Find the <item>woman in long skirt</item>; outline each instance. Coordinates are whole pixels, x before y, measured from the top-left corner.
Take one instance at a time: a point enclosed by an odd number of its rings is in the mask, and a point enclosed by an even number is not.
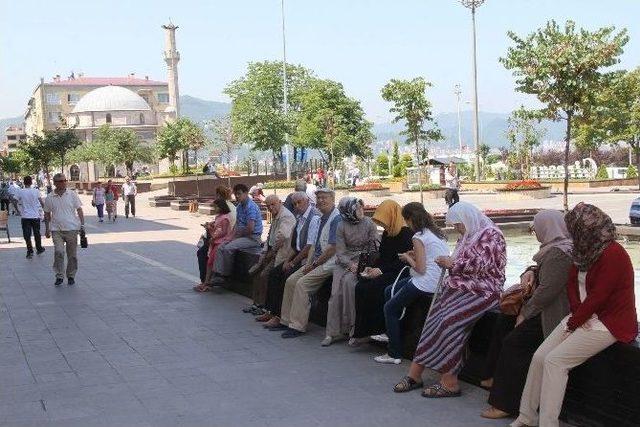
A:
[[[506,243],[502,233],[489,218],[474,206],[465,202],[458,202],[449,209],[446,219],[461,236],[451,257],[439,257],[436,261],[441,267],[449,270],[449,275],[444,282],[442,292],[434,304],[430,315],[427,319],[408,374],[394,388],[394,392],[405,392],[422,387],[422,373],[426,367],[441,373],[439,381],[425,388],[422,393],[423,397],[432,398],[457,397],[461,394],[458,382],[458,375],[463,366],[464,349],[474,324],[488,311],[497,307],[505,279],[506,255]]]
[[[105,196],[106,208],[109,221],[113,220],[114,223],[117,218],[117,211],[118,193],[116,187],[113,185],[111,180],[109,180],[105,190]]]

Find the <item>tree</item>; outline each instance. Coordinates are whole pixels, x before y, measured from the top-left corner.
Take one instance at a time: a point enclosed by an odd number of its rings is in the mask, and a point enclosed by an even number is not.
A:
[[[34,135],[25,142],[21,144],[18,152],[20,153],[19,158],[22,159],[22,170],[29,173],[36,173],[42,170],[45,175],[47,181],[47,185],[51,187],[50,173],[50,169],[53,158],[53,153],[49,144],[49,142],[45,137],[38,135]]]
[[[65,164],[65,159],[66,155],[77,147],[82,144],[82,142],[75,133],[75,126],[70,128],[60,127],[53,130],[44,130],[44,138],[47,150],[51,155],[56,163],[64,170]]]
[[[15,154],[20,152],[18,151],[7,156],[0,156],[0,171],[4,174],[19,174],[22,170],[21,160],[17,157],[20,157],[20,154]]]
[[[507,159],[510,166],[519,170],[522,179],[528,178],[533,154],[533,148],[540,145],[540,140],[544,134],[544,130],[536,126],[535,114],[521,106],[519,109],[514,111],[508,119],[507,139],[510,143]]]
[[[221,118],[215,118],[209,121],[207,125],[212,131],[213,137],[211,141],[214,149],[219,150],[226,155],[226,167],[228,172],[230,171],[231,157],[233,151],[240,145],[237,137],[233,130],[232,124],[230,116],[226,116]],[[230,187],[230,177],[228,174],[228,182]]]
[[[591,115],[587,121],[578,125],[578,139],[583,147],[597,147],[601,142],[616,146],[621,140],[629,145],[635,155],[636,168],[640,168],[640,67],[632,71],[617,74],[613,80],[596,97],[597,108],[594,108]],[[638,187],[640,190],[640,178],[638,178]]]
[[[387,155],[383,153],[381,153],[377,156],[376,161],[376,167],[377,175],[381,176],[385,176],[389,175],[389,159]]]
[[[507,56],[499,59],[507,69],[512,70],[516,80],[516,91],[534,95],[545,107],[538,112],[541,116],[555,121],[566,120],[564,168],[565,172],[563,201],[564,209],[568,211],[568,159],[574,119],[580,119],[589,115],[591,107],[595,104],[595,97],[612,77],[612,73],[603,72],[604,68],[617,64],[623,51],[623,47],[629,40],[625,29],[615,34],[615,27],[604,27],[592,32],[584,29],[576,30],[574,21],[567,21],[562,29],[555,21],[549,21],[545,27],[523,38],[510,31],[508,35],[515,45],[508,48]]]
[[[179,122],[181,138],[185,146],[185,150],[193,150],[197,165],[197,156],[198,150],[202,149],[206,145],[207,141],[206,137],[202,128],[187,118],[182,118],[177,121]],[[184,161],[183,170],[187,173],[189,172],[188,159],[188,155],[184,155]]]
[[[442,139],[442,135],[434,124],[431,104],[426,95],[426,89],[432,85],[420,76],[411,80],[402,80],[392,79],[382,88],[381,93],[384,100],[393,104],[389,111],[396,114],[393,120],[394,123],[404,121],[405,129],[400,133],[405,136],[407,142],[415,145],[416,155],[418,163],[418,180],[421,202],[424,202],[422,187],[422,160],[420,142],[424,143],[423,151],[427,151],[428,142]],[[433,126],[430,128],[424,128],[429,124]]]
[[[311,79],[307,88],[301,91],[299,95],[300,110],[297,116],[299,121],[293,141],[297,146],[313,148],[319,150],[324,160],[332,165],[332,169],[335,170],[335,160],[354,155],[363,159],[369,157],[371,153],[370,146],[373,140],[373,135],[371,131],[372,124],[366,120],[359,102],[347,96],[341,84],[330,80]]]
[[[234,133],[240,140],[252,144],[254,150],[272,150],[274,154],[279,155],[288,135],[293,136],[297,127],[297,115],[300,110],[299,101],[299,96],[302,90],[307,86],[313,72],[301,66],[286,64],[288,96],[287,100],[288,108],[288,115],[284,114],[283,62],[278,61],[250,62],[247,71],[243,77],[228,84],[224,91],[232,100],[231,120]]]
[[[168,122],[157,134],[157,142],[156,146],[157,154],[159,159],[168,159],[171,163],[172,168],[175,172],[175,163],[178,158],[178,153],[184,150],[188,149],[188,143],[183,136],[182,125],[183,121],[188,119],[181,118],[175,122]]]

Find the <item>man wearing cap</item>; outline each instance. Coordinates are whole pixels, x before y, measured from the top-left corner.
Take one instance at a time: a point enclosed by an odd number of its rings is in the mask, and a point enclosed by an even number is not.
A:
[[[289,327],[282,334],[282,338],[292,338],[305,334],[311,306],[310,297],[320,289],[328,278],[332,277],[335,264],[336,240],[336,231],[341,218],[335,206],[335,192],[329,189],[321,188],[315,191],[316,199],[316,206],[321,212],[320,222],[316,239],[305,264],[288,278],[285,284],[281,313],[281,323]]]

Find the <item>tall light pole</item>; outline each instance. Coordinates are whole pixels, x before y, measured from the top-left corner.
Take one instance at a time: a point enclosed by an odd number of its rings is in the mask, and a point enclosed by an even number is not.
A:
[[[473,95],[474,113],[473,130],[475,150],[475,163],[476,181],[480,181],[480,169],[479,146],[479,130],[478,101],[477,78],[477,69],[476,58],[477,54],[476,49],[476,34],[475,15],[476,9],[482,5],[485,0],[460,0],[461,4],[471,10],[472,18],[472,29],[473,71]]]
[[[282,31],[283,55],[283,81],[284,103],[284,115],[286,119],[288,112],[288,95],[286,61],[286,48],[285,25],[285,15],[284,0],[281,0]],[[288,139],[288,133],[285,133],[285,150],[286,172],[286,177],[287,181],[291,181],[290,154]]]
[[[462,156],[462,147],[461,124],[461,118],[460,103],[460,99],[461,93],[462,93],[460,84],[455,84],[454,89],[454,94],[456,95],[457,103],[457,107],[458,129],[458,133],[459,151],[459,155]]]

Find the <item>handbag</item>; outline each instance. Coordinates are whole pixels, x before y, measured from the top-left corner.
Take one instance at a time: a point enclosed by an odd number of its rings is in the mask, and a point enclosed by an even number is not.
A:
[[[92,200],[91,203],[92,207],[96,207],[96,204],[94,200]]]
[[[80,247],[83,248],[87,248],[88,246],[88,242],[85,231],[82,227],[80,230],[79,236],[80,234]]]
[[[506,315],[517,316],[520,312],[525,302],[532,296],[535,285],[535,283],[530,285],[523,285],[520,283],[514,285],[501,294],[499,305],[501,312]]]
[[[359,274],[363,272],[365,268],[369,266],[373,266],[377,260],[379,256],[378,240],[374,240],[373,245],[369,244],[368,250],[361,252],[358,259],[357,274]]]

